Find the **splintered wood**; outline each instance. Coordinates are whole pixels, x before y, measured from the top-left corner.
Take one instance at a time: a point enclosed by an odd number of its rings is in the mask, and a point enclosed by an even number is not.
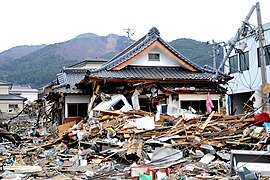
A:
[[[210,144],[216,147],[220,147],[232,149],[241,147],[245,149],[254,149],[259,140],[267,137],[267,133],[264,131],[263,127],[259,127],[255,124],[253,124],[254,118],[252,117],[243,118],[244,115],[232,116],[215,114],[214,110],[210,115],[199,115],[188,120],[181,117],[176,118],[169,116],[161,116],[161,120],[154,122],[156,126],[152,129],[137,128],[136,119],[145,116],[151,116],[150,113],[139,111],[138,112],[134,111],[132,112],[119,114],[107,111],[102,111],[104,118],[110,116],[105,121],[101,116],[98,120],[100,124],[102,124],[103,128],[112,127],[116,130],[120,137],[124,139],[129,139],[130,146],[134,146],[134,142],[131,140],[140,139],[146,142],[153,140],[160,141],[162,137],[167,139],[161,143],[171,144],[172,147],[192,147],[201,144]],[[267,148],[265,146],[260,146],[259,149]],[[131,149],[127,150],[130,154]],[[95,136],[99,135],[93,132]],[[254,144],[254,146],[250,146],[250,144]],[[246,147],[244,143],[248,144]]]
[[[138,165],[160,166],[173,167],[183,174],[200,178],[202,174],[208,169],[215,169],[219,171],[218,175],[226,176],[226,166],[220,168],[222,165],[230,160],[230,150],[266,150],[270,141],[269,136],[262,124],[254,122],[254,116],[245,114],[235,116],[219,115],[214,112],[202,115],[192,114],[176,117],[165,115],[161,115],[159,120],[155,122],[155,115],[151,113],[140,111],[131,111],[126,113],[117,111],[107,111],[99,111],[95,116],[77,123],[71,122],[58,126],[59,131],[58,136],[44,137],[32,137],[33,141],[31,146],[26,145],[21,148],[16,153],[21,156],[21,163],[14,167],[4,166],[4,169],[23,173],[43,171],[47,160],[52,162],[56,159],[61,159],[61,162],[57,161],[57,163],[63,163],[61,167],[65,169],[68,165],[77,170],[81,163],[79,158],[81,158],[91,165],[95,164],[102,165],[102,163],[111,163],[110,159],[118,160],[127,164],[135,162]],[[28,159],[36,161],[40,160],[40,167],[30,163]],[[69,159],[75,158],[77,156],[78,162],[74,161],[73,165],[70,165]],[[203,174],[202,177],[217,178],[217,176]],[[172,159],[173,155],[177,155],[177,159]],[[203,162],[203,169],[199,164]],[[42,156],[38,155],[43,152]],[[219,172],[221,168],[223,172]]]

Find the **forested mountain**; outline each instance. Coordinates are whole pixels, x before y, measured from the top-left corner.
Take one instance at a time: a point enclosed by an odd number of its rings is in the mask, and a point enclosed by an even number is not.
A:
[[[87,33],[78,36],[68,41],[49,45],[33,46],[17,46],[1,53],[0,54],[0,75],[2,79],[16,84],[27,84],[38,88],[52,81],[56,78],[56,74],[60,72],[63,67],[67,67],[71,65],[87,59],[108,59],[108,60],[127,47],[132,41],[128,38],[124,36],[119,36],[114,34],[110,34],[106,36],[100,36],[91,33]],[[189,59],[202,66],[206,64],[212,66],[212,56],[211,58],[212,46],[205,43],[190,39],[178,39],[168,43]]]

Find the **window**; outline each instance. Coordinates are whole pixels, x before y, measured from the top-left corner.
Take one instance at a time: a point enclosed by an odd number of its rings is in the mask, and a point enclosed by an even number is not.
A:
[[[88,104],[86,103],[69,103],[68,106],[68,117],[85,117],[87,116],[87,112]]]
[[[265,55],[265,59],[266,65],[270,65],[270,45],[268,45],[264,47]],[[260,52],[260,48],[257,48],[257,53],[258,63],[258,67],[261,67]]]
[[[206,107],[205,103],[206,105],[206,100],[201,100],[187,101],[183,100],[182,102],[181,100],[181,109],[185,109],[188,110],[189,108],[189,106],[196,110],[198,114],[203,113],[204,115],[207,111]],[[218,100],[212,100],[214,107],[212,110],[214,111],[218,111]]]
[[[239,55],[239,59],[240,71],[249,70],[249,52],[247,51],[248,52],[240,53]]]
[[[160,61],[160,54],[156,53],[149,53],[148,56],[148,60],[151,61]]]
[[[120,110],[125,104],[121,98],[116,104],[112,105],[112,106],[110,110]]]
[[[13,109],[18,108],[18,104],[9,104],[9,109]]]
[[[235,55],[230,57],[229,58],[229,63],[230,69],[230,73],[234,73],[238,71],[238,59],[237,55]]]

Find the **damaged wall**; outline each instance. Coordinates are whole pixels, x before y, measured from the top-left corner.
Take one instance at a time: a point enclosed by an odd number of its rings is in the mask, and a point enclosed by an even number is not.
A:
[[[174,108],[183,109],[188,109],[188,106],[194,104],[197,106],[193,107],[196,112],[203,111],[201,110],[206,111],[206,104],[207,94],[172,94],[174,95],[170,95],[168,99],[168,108],[171,109],[169,108],[176,109]],[[220,112],[220,95],[218,94],[210,94],[210,97],[213,102],[215,107],[213,108],[217,111]],[[204,113],[206,112],[202,112],[200,113]],[[175,113],[175,110],[171,110],[174,111]]]

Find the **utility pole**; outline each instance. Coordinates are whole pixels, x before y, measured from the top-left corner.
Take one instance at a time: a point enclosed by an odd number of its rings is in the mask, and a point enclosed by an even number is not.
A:
[[[212,46],[212,51],[213,65],[213,69],[216,70],[217,66],[216,67],[217,62],[216,58],[217,59],[218,52],[219,52],[218,48],[220,47],[222,43],[225,43],[223,42],[217,42],[213,40],[211,42],[207,41],[207,44],[211,44]]]
[[[212,51],[213,57],[213,68],[216,69],[216,55],[217,51],[216,46],[215,44],[212,48],[213,53]]]
[[[261,89],[262,101],[263,107],[262,105],[262,110],[265,110],[265,105],[267,102],[267,98],[266,94],[263,93],[263,89],[267,83],[266,66],[265,58],[264,43],[265,38],[264,35],[262,23],[260,8],[260,5],[258,1],[256,4],[257,19],[258,27],[258,31],[259,49],[260,54],[261,70],[262,82]]]
[[[223,67],[225,63],[229,57],[230,54],[232,50],[233,50],[236,43],[237,42],[239,41],[241,33],[246,26],[247,23],[248,25],[248,20],[249,20],[252,14],[256,7],[257,6],[253,5],[245,19],[242,24],[240,28],[237,32],[230,45],[229,49],[227,50],[226,54],[223,59],[221,63],[217,69],[215,74],[212,79],[213,81],[217,81],[218,80],[218,76],[220,72],[222,72],[221,70]]]
[[[241,34],[246,27],[247,24],[249,24],[248,21],[250,18],[254,10],[256,9],[257,15],[258,34],[259,46],[260,57],[261,67],[261,80],[262,78],[261,90],[262,106],[262,111],[266,110],[265,109],[265,105],[267,102],[267,95],[263,93],[263,89],[267,83],[266,66],[265,57],[264,46],[264,42],[265,38],[264,37],[264,33],[262,23],[260,8],[260,5],[258,1],[255,5],[253,5],[245,19],[242,24],[240,28],[233,39],[230,43],[229,50],[228,48],[226,54],[224,57],[215,74],[212,79],[214,81],[218,81],[218,76],[220,72],[221,74],[221,69],[224,65],[227,60],[228,59],[231,52],[234,48],[235,44],[239,41],[240,37]]]

